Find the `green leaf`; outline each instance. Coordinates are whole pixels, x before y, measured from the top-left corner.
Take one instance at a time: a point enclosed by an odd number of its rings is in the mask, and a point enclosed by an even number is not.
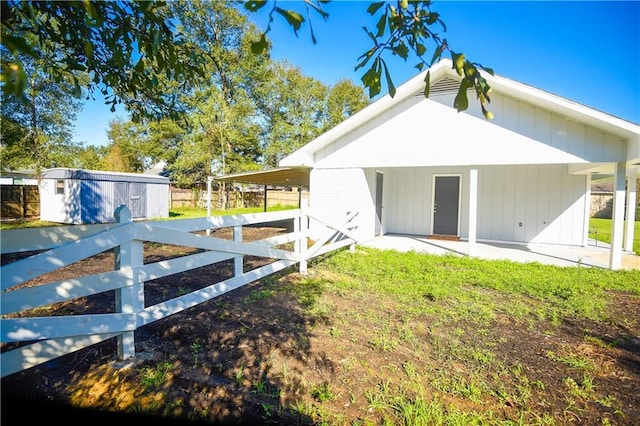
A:
[[[381,74],[380,59],[376,58],[371,66],[367,72],[363,75],[361,79],[365,87],[369,89],[369,97],[372,98],[379,94],[381,89]]]
[[[430,25],[434,24],[437,20],[438,22],[439,14],[435,12],[429,13],[427,23],[429,25]]]
[[[432,57],[430,65],[433,65],[437,60],[438,62],[446,45],[446,41],[442,41],[444,42],[438,46],[435,51]]]
[[[427,70],[427,72],[424,79],[425,85],[424,94],[425,98],[428,98],[430,93],[430,70]]]
[[[254,54],[260,54],[265,52],[268,48],[268,43],[266,39],[266,34],[262,33],[260,40],[258,41],[251,42],[251,52]]]
[[[93,45],[87,40],[86,39],[83,43],[83,47],[85,55],[88,59],[91,59],[93,56]]]
[[[463,72],[465,61],[465,56],[466,55],[453,52],[451,53],[453,65],[452,66],[460,76],[463,76]]]
[[[36,57],[36,55],[32,48],[27,42],[24,38],[11,36],[3,31],[1,36],[2,40],[2,44],[6,46],[11,52],[15,54],[17,52],[28,55],[32,57]]]
[[[409,50],[405,43],[401,41],[398,45],[391,48],[392,52],[397,55],[406,60],[408,56]]]
[[[303,16],[296,12],[291,10],[285,10],[281,8],[276,7],[275,11],[282,15],[293,28],[296,35],[302,24],[305,20]]]
[[[257,11],[267,4],[267,0],[251,0],[244,3],[244,8],[252,12],[256,12]]]
[[[369,30],[365,27],[362,27],[363,29],[374,43],[375,44],[377,44],[377,40],[374,34]]]
[[[366,64],[370,59],[376,51],[378,49],[375,47],[373,47],[366,52],[357,59],[364,59],[359,63],[358,63],[354,70],[355,71],[366,65]]]
[[[372,3],[368,6],[367,11],[370,15],[374,15],[385,3],[386,2],[376,2]]]
[[[427,50],[425,46],[421,43],[418,43],[416,46],[416,52],[418,56],[422,56],[426,51]]]
[[[377,37],[380,37],[384,35],[386,27],[387,18],[387,14],[386,13],[382,15],[381,16],[376,26],[377,30]]]
[[[494,70],[491,68],[485,67],[479,64],[478,65],[480,68],[488,73],[493,76],[494,74]]]
[[[454,106],[458,112],[463,111],[467,109],[469,105],[467,94],[467,89],[471,86],[469,82],[464,78],[461,82],[459,89],[456,96],[454,100]]]
[[[396,93],[396,89],[391,77],[390,72],[389,74],[388,68],[386,64],[382,59],[381,61],[382,65],[384,69],[385,75],[386,80],[390,96],[393,98],[394,97]]]

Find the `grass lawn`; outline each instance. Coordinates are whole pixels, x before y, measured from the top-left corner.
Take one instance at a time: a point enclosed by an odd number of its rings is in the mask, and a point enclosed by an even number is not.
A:
[[[589,236],[592,238],[596,238],[600,241],[607,243],[611,243],[611,227],[612,221],[611,219],[591,218],[589,224]],[[640,255],[640,221],[636,221],[634,228],[634,235],[633,250],[635,253]]]
[[[640,335],[640,321],[635,314],[640,306],[640,272],[558,267],[386,251],[357,249],[356,253],[340,252],[313,266],[311,275],[294,284],[268,286],[271,291],[291,291],[314,320],[307,340],[315,349],[310,357],[324,355],[334,371],[307,372],[296,369],[292,358],[275,357],[271,373],[276,377],[289,373],[288,383],[306,382],[308,395],[293,406],[320,424],[389,424],[416,425],[475,424],[498,425],[534,424],[555,425],[572,423],[597,424],[633,424],[640,414],[636,399],[624,401],[628,393],[640,394],[639,364],[622,374],[620,380],[609,380],[629,353],[626,346]],[[626,332],[610,334],[617,326]],[[632,356],[640,362],[640,352]]]
[[[43,367],[30,372],[40,385],[28,388],[30,393],[42,392],[45,382],[76,406],[163,416],[208,423],[238,420],[232,416],[256,412],[263,424],[331,425],[634,425],[640,416],[640,271],[554,266],[378,250],[356,246],[356,251],[340,250],[312,260],[306,277],[292,269],[273,275],[149,326],[139,341],[148,355],[129,369],[115,369],[96,351],[82,353],[82,371],[65,374]],[[188,276],[171,278],[173,287],[186,285]]]

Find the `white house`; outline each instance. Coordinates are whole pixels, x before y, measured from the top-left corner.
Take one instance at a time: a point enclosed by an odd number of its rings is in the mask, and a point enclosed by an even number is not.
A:
[[[640,172],[640,126],[512,80],[496,76],[484,75],[492,90],[490,108],[496,118],[490,121],[484,118],[479,103],[471,101],[469,110],[459,113],[452,107],[460,80],[448,59],[431,67],[431,92],[428,100],[423,96],[424,72],[398,88],[395,97],[385,96],[283,159],[280,167],[310,167],[310,208],[330,220],[338,221],[357,211],[359,241],[366,241],[380,234],[443,235],[468,241],[470,254],[478,240],[520,243],[538,243],[587,246],[591,178],[595,175],[614,175],[615,189],[610,268],[620,268],[622,250],[632,251],[634,208],[627,209],[625,226],[625,203],[636,206],[636,185],[625,186],[626,179],[633,183]]]
[[[40,184],[40,220],[72,224],[106,223],[115,221],[115,209],[123,204],[129,208],[133,219],[169,218],[169,178],[155,175],[63,168],[55,168],[44,171]]]

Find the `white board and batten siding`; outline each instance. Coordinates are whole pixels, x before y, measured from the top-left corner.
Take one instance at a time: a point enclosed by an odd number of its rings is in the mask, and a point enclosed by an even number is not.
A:
[[[553,244],[584,245],[586,232],[585,212],[590,198],[584,193],[588,177],[583,175],[570,175],[566,165],[529,165],[525,166],[478,166],[478,194],[477,239],[488,241],[504,241]],[[377,171],[384,173],[383,212],[383,232],[413,235],[429,235],[432,231],[433,189],[434,176],[457,175],[461,177],[460,191],[459,236],[464,239],[468,238],[469,200],[469,167],[450,166],[446,167],[424,167],[369,169],[315,169],[312,174],[311,206],[321,206],[325,215],[338,219],[344,217],[348,211],[356,209],[360,212],[358,220],[360,238],[365,241],[374,237],[375,209],[375,176]]]
[[[476,115],[475,110],[459,113],[446,103],[451,101],[447,96],[430,99],[410,98],[334,141],[315,153],[315,168],[359,167],[400,167],[468,165],[547,164],[582,164],[594,162],[617,162],[626,160],[626,143],[621,137],[600,131],[583,123],[578,123],[505,96],[498,96],[495,105],[492,101],[491,107],[500,118],[490,121]]]

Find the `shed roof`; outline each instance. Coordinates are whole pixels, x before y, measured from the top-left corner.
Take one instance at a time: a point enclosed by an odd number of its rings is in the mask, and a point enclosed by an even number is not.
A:
[[[164,184],[170,184],[169,178],[161,176],[144,174],[104,171],[91,170],[67,168],[53,168],[45,171],[42,176],[43,179],[63,179],[82,180],[105,181],[130,182]]]

